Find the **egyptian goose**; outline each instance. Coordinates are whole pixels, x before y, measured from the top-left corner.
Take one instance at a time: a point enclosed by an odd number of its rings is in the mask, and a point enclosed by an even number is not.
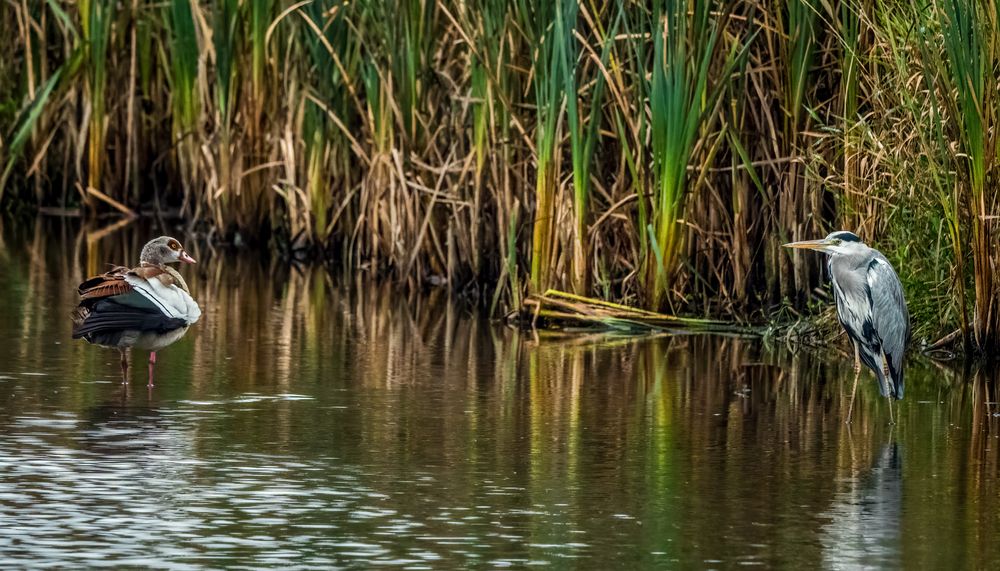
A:
[[[120,349],[123,379],[126,383],[128,367],[127,355],[130,348],[150,351],[148,385],[153,387],[153,370],[156,360],[156,352],[179,340],[201,316],[201,310],[190,294],[187,284],[178,272],[167,265],[175,262],[196,263],[177,240],[168,236],[161,236],[150,241],[142,249],[139,266],[134,268],[116,267],[105,274],[88,279],[78,286],[81,301],[73,313],[73,339],[84,338],[90,343]]]

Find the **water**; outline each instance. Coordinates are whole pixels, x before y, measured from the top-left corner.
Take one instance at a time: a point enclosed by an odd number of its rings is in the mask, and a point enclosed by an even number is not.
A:
[[[68,313],[76,302],[75,285],[106,262],[131,262],[152,230],[126,227],[107,234],[50,221],[31,227],[0,227],[0,552],[3,566],[201,568],[423,568],[552,566],[594,569],[649,567],[995,567],[1000,564],[998,470],[1000,422],[993,373],[963,374],[918,359],[909,363],[907,393],[893,428],[870,375],[863,378],[852,426],[843,425],[852,375],[850,354],[818,355],[764,350],[756,340],[691,336],[635,339],[522,334],[471,314],[437,291],[415,295],[332,277],[319,268],[294,270],[252,251],[239,255],[189,246],[202,264],[183,269],[205,314],[183,340],[158,354],[157,387],[147,391],[141,354],[129,385],[121,386],[117,353],[71,340]]]

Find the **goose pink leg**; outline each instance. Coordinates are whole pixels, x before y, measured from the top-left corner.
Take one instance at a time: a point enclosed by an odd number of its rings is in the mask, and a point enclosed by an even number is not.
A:
[[[156,361],[156,351],[150,352],[148,370],[148,387],[154,387],[153,377],[154,379],[154,368]]]

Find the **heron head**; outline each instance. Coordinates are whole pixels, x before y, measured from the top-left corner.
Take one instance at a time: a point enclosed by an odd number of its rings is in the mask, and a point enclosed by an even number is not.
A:
[[[830,233],[825,239],[801,241],[784,244],[784,247],[803,249],[809,249],[821,251],[829,255],[846,254],[855,252],[866,247],[859,237],[854,233],[847,231],[837,231]]]

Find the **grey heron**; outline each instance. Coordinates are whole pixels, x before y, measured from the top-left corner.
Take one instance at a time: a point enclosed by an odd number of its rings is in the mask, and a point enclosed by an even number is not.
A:
[[[909,316],[900,280],[889,262],[883,254],[863,243],[857,235],[848,231],[835,231],[823,239],[788,243],[785,247],[818,250],[828,255],[827,264],[837,306],[838,318],[855,346],[855,374],[847,420],[849,423],[862,362],[876,374],[881,395],[889,400],[890,417],[892,413],[891,399],[902,399],[904,386],[903,359],[910,333]]]

